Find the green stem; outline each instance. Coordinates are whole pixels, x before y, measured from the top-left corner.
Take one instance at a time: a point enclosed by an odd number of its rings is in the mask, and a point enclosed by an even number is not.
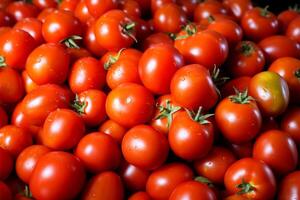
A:
[[[260,15],[264,17],[269,17],[267,16],[271,13],[268,11],[269,5],[268,5],[264,8],[260,8]]]
[[[8,66],[7,65],[5,62],[5,58],[2,56],[0,56],[0,68]]]
[[[71,106],[76,112],[80,114],[80,115],[85,114],[85,109],[87,105],[85,101],[84,102],[80,101],[79,97],[76,93],[75,99],[71,105]]]
[[[175,40],[184,39],[185,39],[197,33],[197,28],[195,24],[191,23],[187,24],[186,26],[184,26],[183,30],[184,30],[186,34],[177,36],[175,39]]]
[[[213,182],[207,178],[202,176],[199,176],[194,179],[194,180],[204,184],[210,187],[211,188],[215,187],[214,186]]]
[[[185,109],[191,119],[196,122],[202,125],[212,123],[206,119],[211,118],[209,117],[214,116],[214,114],[207,114],[203,115],[202,112],[202,107],[200,106],[197,111],[197,113],[196,113],[193,111],[186,109]]]
[[[254,98],[248,95],[248,90],[246,90],[242,92],[238,91],[235,87],[234,89],[236,94],[234,95],[232,95],[228,97],[233,103],[242,104],[249,104],[252,100],[253,102]]]
[[[251,56],[254,50],[254,49],[253,45],[249,42],[248,41],[244,41],[241,43],[241,47],[240,51],[243,55],[247,56]]]
[[[111,65],[115,64],[119,59],[121,54],[125,49],[126,48],[122,48],[122,49],[118,51],[117,55],[115,56],[110,55],[107,62],[104,63],[104,69],[107,70],[109,69]]]
[[[166,101],[166,105],[165,107],[160,105],[157,105],[157,108],[158,106],[160,113],[159,111],[159,115],[154,119],[160,119],[167,118],[167,127],[169,128],[171,125],[173,117],[173,114],[180,110],[182,108],[179,106],[175,106],[171,105],[170,100],[168,100]]]
[[[256,188],[252,185],[249,183],[245,182],[245,180],[243,179],[241,184],[240,184],[236,186],[236,187],[240,190],[236,193],[240,195],[242,194],[246,194],[251,192],[255,190]]]
[[[134,22],[130,22],[128,23],[127,23],[123,25],[122,24],[122,29],[123,33],[127,35],[135,41],[136,44],[138,42],[136,38],[133,34],[134,29],[136,25],[136,23]]]
[[[78,40],[82,40],[82,37],[77,35],[72,35],[74,36],[70,36],[70,37],[65,39],[60,42],[64,44],[69,48],[74,48],[78,49],[80,48],[75,41]]]
[[[300,79],[300,69],[299,69],[295,72],[295,76],[299,79]]]
[[[212,74],[212,79],[215,85],[217,86],[221,86],[225,84],[230,78],[229,77],[221,76],[220,75],[220,70],[215,64]]]

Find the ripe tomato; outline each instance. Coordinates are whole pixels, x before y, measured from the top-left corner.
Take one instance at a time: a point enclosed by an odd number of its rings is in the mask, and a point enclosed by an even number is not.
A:
[[[151,4],[150,6],[151,8],[151,14],[154,15],[157,10],[163,6],[170,3],[176,3],[176,1],[174,0],[150,0]]]
[[[245,143],[250,141],[259,133],[262,123],[262,117],[259,109],[255,101],[252,97],[248,95],[247,91],[241,92],[237,92],[237,93],[222,100],[218,105],[215,111],[215,118],[218,126],[222,133],[224,137],[232,143],[239,144]]]
[[[127,161],[123,161],[120,167],[119,172],[120,175],[127,189],[131,191],[136,191],[145,190],[147,181],[150,173],[148,170],[142,169],[126,162]]]
[[[0,128],[8,124],[8,116],[5,110],[0,106]]]
[[[167,45],[173,45],[173,41],[167,34],[163,33],[155,33],[148,36],[148,37],[143,40],[145,41],[142,41],[142,47],[141,47],[144,51],[149,48],[154,46],[160,43],[163,43]]]
[[[94,55],[98,57],[104,55],[104,54],[106,51],[96,40],[94,24],[92,24],[88,26],[86,32],[85,31],[85,36],[83,37],[83,41],[86,48]]]
[[[229,145],[230,149],[234,152],[237,157],[241,159],[242,158],[252,157],[253,145],[253,143],[252,142],[249,142],[241,144],[236,144],[230,143]]]
[[[35,5],[28,3],[24,1],[13,1],[15,2],[11,2],[6,8],[6,11],[12,15],[14,17],[15,21],[19,21],[22,19],[23,19],[31,17],[36,17],[39,13],[39,9]]]
[[[179,5],[186,15],[188,19],[192,20],[194,15],[194,12],[199,2],[200,1],[194,0],[178,0],[175,2]]]
[[[125,135],[122,142],[122,149],[123,155],[127,162],[143,169],[149,170],[153,170],[157,168],[162,165],[165,161],[167,157],[169,149],[168,141],[165,136],[161,133],[154,130],[151,126],[145,125],[139,125],[130,129]]]
[[[61,200],[74,199],[80,192],[84,185],[86,175],[85,174],[84,168],[80,160],[76,157],[69,153],[57,151],[48,153],[40,158],[30,178],[30,191],[32,192],[32,196],[37,199],[50,200],[56,199],[57,200]]]
[[[105,79],[106,73],[104,69],[98,60],[92,57],[85,57],[78,59],[73,65],[70,71],[69,76],[69,85],[73,93],[80,93],[85,91],[89,89],[102,89],[102,88],[105,84]]]
[[[39,8],[42,9],[51,7],[54,8],[57,6],[57,2],[54,0],[33,0],[32,3]]]
[[[0,181],[0,199],[7,200],[13,200],[13,197],[11,192],[9,188],[4,182]]]
[[[296,167],[298,163],[298,156],[297,147],[295,143],[291,137],[290,137],[284,132],[276,130],[272,130],[263,133],[257,138],[254,144],[253,151],[253,158],[264,161],[268,166],[272,168],[273,172],[277,174],[284,175],[288,173],[293,171]]]
[[[226,68],[229,74],[234,77],[249,76],[251,77],[258,73],[262,71],[264,66],[265,66],[265,60],[263,52],[254,42],[248,41],[243,41],[239,43],[238,43],[232,51],[226,63]]]
[[[12,16],[7,12],[4,10],[0,10],[0,26],[3,27],[8,26],[12,26],[14,24],[14,20]]]
[[[257,74],[251,79],[249,87],[249,94],[255,99],[262,114],[266,116],[277,116],[283,113],[286,109],[288,105],[289,101],[289,89],[286,81],[274,72],[266,71],[265,72],[261,72]]]
[[[88,8],[85,2],[85,0],[80,0],[76,6],[75,10],[74,11],[74,16],[78,18],[83,24],[86,24],[89,20],[94,19],[92,15],[89,13]]]
[[[299,16],[299,12],[297,10],[291,9],[287,9],[289,10],[285,10],[279,13],[277,17],[279,22],[280,30],[281,33],[285,33],[290,22],[294,19]]]
[[[0,170],[0,180],[5,180],[11,173],[14,167],[14,161],[12,156],[9,151],[4,149],[0,147],[0,163],[1,161]]]
[[[299,183],[300,177],[300,171],[294,171],[286,176],[281,182],[279,190],[278,199],[283,200],[297,199],[300,198],[300,181]]]
[[[135,17],[140,18],[141,16],[141,7],[139,3],[137,1],[133,0],[126,0],[123,2],[121,2],[121,8],[124,12],[133,17]]]
[[[30,134],[23,129],[15,126],[13,125],[6,125],[0,129],[0,147],[6,150],[15,158],[19,155],[22,150],[31,145],[32,145],[32,138]]]
[[[244,91],[248,90],[249,85],[250,83],[251,77],[245,76],[240,76],[242,77],[235,78],[231,80],[224,84],[221,88],[221,96],[224,97],[225,97],[236,94],[235,93],[235,89],[239,91]]]
[[[294,140],[297,144],[300,144],[300,108],[298,107],[292,107],[286,111],[282,118],[282,120],[280,126],[281,130],[282,130],[290,135]]]
[[[118,1],[116,0],[85,0],[85,2],[87,6],[89,13],[95,17],[95,18],[99,18],[101,16],[106,12],[113,9],[116,9],[118,5]]]
[[[79,4],[80,0],[64,0],[60,2],[59,1],[58,8],[60,10],[62,10],[74,12],[75,10],[77,5]]]
[[[152,200],[150,196],[145,192],[137,192],[135,193],[128,198],[128,200]]]
[[[49,15],[53,12],[57,10],[54,8],[46,8],[42,10],[37,17],[37,19],[41,21],[43,23],[44,23],[48,15]],[[65,2],[66,2],[66,0],[62,1]],[[72,0],[74,1],[76,0]]]
[[[215,195],[213,190],[211,189],[206,185],[197,181],[187,181],[178,185],[172,193],[169,199],[170,200],[181,200],[185,198],[188,198],[192,200],[200,199],[207,200],[216,200],[217,198]]]
[[[70,63],[72,64],[74,63],[81,58],[85,57],[89,57],[92,56],[90,52],[86,49],[82,48],[68,48],[66,49],[68,53],[70,56],[70,61],[71,59]]]
[[[21,152],[17,158],[16,163],[16,172],[19,178],[24,182],[28,184],[30,180],[30,178],[35,168],[37,163],[41,157],[50,152],[50,150],[48,147],[41,145],[33,145],[26,148]]]
[[[81,200],[93,200],[97,199],[114,200],[123,200],[124,198],[124,190],[122,182],[119,176],[114,172],[107,171],[102,173],[101,173],[91,178],[91,180],[89,181],[85,187]]]
[[[286,36],[287,36],[291,39],[297,42],[298,43],[300,43],[300,14],[299,16],[292,20],[289,24],[286,31]]]
[[[15,28],[23,30],[31,35],[35,40],[37,45],[39,45],[43,43],[44,41],[44,39],[42,35],[42,22],[39,20],[35,18],[26,18],[17,22],[14,27]]]
[[[17,69],[24,69],[26,60],[31,51],[35,48],[36,43],[34,39],[30,35],[30,34],[20,29],[11,29],[0,35],[0,60],[1,66],[8,66]]]
[[[187,65],[183,67],[176,71],[172,78],[170,87],[171,93],[173,100],[183,107],[190,109],[197,110],[201,105],[206,111],[213,107],[216,103],[218,99],[218,94],[214,85],[211,77],[208,70],[204,66],[197,64],[190,64],[192,65]],[[209,96],[211,98],[206,98]]]
[[[170,146],[173,151],[177,156],[186,160],[194,160],[199,159],[205,156],[210,150],[212,146],[214,137],[213,132],[213,125],[206,119],[211,115],[201,115],[201,106],[196,114],[190,111],[189,112],[180,112],[175,118],[172,123],[170,128],[168,138],[169,136],[169,142]]]
[[[153,95],[144,87],[140,85],[133,83],[123,83],[109,93],[107,97],[106,104],[106,111],[108,116],[113,120],[125,127],[132,127],[136,125],[146,123],[151,119],[154,112],[154,105],[155,103]]]
[[[147,193],[154,199],[169,199],[170,196],[173,191],[180,183],[194,179],[193,178],[193,173],[192,171],[187,165],[179,163],[171,163],[163,166],[159,168],[152,172],[148,179],[147,183],[146,188]]]
[[[162,44],[158,44],[148,49],[143,53],[138,66],[139,74],[144,86],[152,92],[156,94],[165,94],[169,93],[170,89],[170,83],[173,76],[177,70],[184,65],[184,61],[182,55],[173,46]]]
[[[215,14],[224,14],[224,15],[228,14],[228,11],[221,2],[215,1],[206,1],[198,4],[194,11],[194,21],[196,22],[200,22],[201,19],[205,19]]]
[[[110,120],[105,121],[98,129],[99,131],[109,135],[115,139],[119,144],[121,144],[124,136],[126,132],[127,131],[125,127],[121,126],[121,125],[114,121],[109,119]]]
[[[195,170],[196,170],[198,175],[202,176],[207,178],[214,183],[218,184],[222,184],[224,180],[224,176],[228,167],[236,161],[235,155],[229,150],[225,148],[216,146],[203,158],[197,161],[195,161],[194,166]]]
[[[70,57],[66,50],[59,44],[52,43],[48,43],[40,46],[33,50],[29,55],[26,62],[26,70],[30,78],[36,83],[41,85],[49,83],[60,84],[64,83],[67,77],[69,69]]]
[[[106,134],[98,132],[94,132],[86,135],[79,141],[75,151],[75,155],[80,158],[84,165],[87,170],[93,173],[98,173],[103,171],[112,170],[116,169],[119,166],[121,158],[121,152],[117,142],[110,136]]]
[[[223,5],[229,10],[230,10],[233,15],[239,20],[240,20],[245,13],[247,11],[252,9],[253,8],[251,0],[223,0]]]
[[[255,200],[265,199],[266,200],[272,199],[275,195],[276,189],[276,182],[273,174],[271,169],[264,163],[255,159],[251,158],[244,158],[232,164],[228,169],[225,174],[224,181],[225,186],[229,194],[237,193],[244,197],[246,197]]]

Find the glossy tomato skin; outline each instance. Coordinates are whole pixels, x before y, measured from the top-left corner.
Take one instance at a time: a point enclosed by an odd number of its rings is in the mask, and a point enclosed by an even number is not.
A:
[[[255,99],[262,114],[266,116],[277,116],[285,111],[288,105],[290,97],[289,93],[289,89],[286,81],[274,72],[264,71],[266,72],[261,72],[257,74],[251,79],[249,87],[249,94]]]
[[[16,171],[19,178],[24,182],[28,184],[30,180],[30,178],[37,163],[41,157],[50,152],[50,150],[48,147],[41,145],[33,145],[26,148],[21,152],[17,158],[16,163]]]
[[[83,200],[93,200],[97,199],[114,200],[123,200],[124,198],[124,187],[120,178],[119,175],[114,172],[108,171],[101,173],[91,178],[90,180],[85,187],[81,198]]]
[[[159,168],[152,172],[148,179],[147,183],[146,188],[147,193],[154,199],[156,199],[160,200],[169,199],[170,196],[173,191],[177,186],[178,185],[183,182],[192,180],[193,178],[193,173],[192,171],[187,165],[179,163],[171,163],[163,166]]]
[[[17,28],[25,31],[29,33],[35,40],[37,44],[38,45],[43,43],[44,41],[42,34],[42,22],[39,20],[35,18],[26,18],[21,20],[15,24],[14,28]]]
[[[86,32],[85,31],[85,36],[83,37],[83,41],[86,48],[94,55],[98,57],[103,56],[106,51],[96,40],[94,24],[93,22],[92,24],[88,26]]]
[[[297,147],[293,139],[284,132],[277,130],[271,130],[261,134],[256,140],[254,144],[253,151],[253,158],[263,161],[271,167],[274,173],[278,174],[283,175],[287,174],[295,169],[298,163],[298,156]]]
[[[205,156],[210,150],[212,146],[214,137],[213,132],[213,125],[209,122],[206,124],[201,124],[201,122],[195,121],[191,118],[187,112],[181,112],[176,116],[171,125],[168,137],[170,146],[174,153],[179,157],[190,161],[199,159]],[[181,136],[184,135],[184,137]]]
[[[181,200],[187,197],[190,199],[195,199],[212,200],[216,200],[217,198],[212,189],[211,189],[206,185],[197,181],[187,181],[178,185],[172,193],[169,199],[170,200]]]
[[[119,144],[121,144],[124,136],[127,130],[127,129],[116,122],[112,120],[109,119],[102,123],[98,130],[113,137]]]
[[[63,200],[72,199],[76,197],[84,186],[85,179],[86,177],[83,165],[79,159],[70,153],[57,151],[48,153],[40,158],[30,178],[30,182],[29,186],[31,191],[34,198],[48,200],[56,199],[59,200]],[[44,176],[45,173],[50,175],[48,176]]]
[[[58,9],[61,10],[69,11],[74,12],[76,8],[77,5],[79,4],[80,0],[64,0],[58,4]]]
[[[154,33],[150,35],[142,41],[142,47],[141,47],[144,51],[149,48],[156,45],[156,44],[163,43],[171,45],[173,45],[173,41],[167,34],[163,33]]]
[[[287,9],[289,10],[285,10],[278,14],[277,18],[278,18],[279,23],[280,27],[280,31],[281,33],[285,33],[285,31],[286,31],[289,24],[292,20],[299,16],[299,12],[295,10],[291,9]]]
[[[4,149],[0,147],[0,160],[2,164],[0,166],[0,180],[5,180],[11,173],[13,169],[14,165],[14,161],[12,156],[9,151]]]
[[[76,16],[81,22],[81,23],[85,24],[88,23],[89,20],[94,20],[94,18],[89,12],[87,6],[85,2],[85,0],[80,0],[76,6],[76,7],[74,11],[75,18]]]
[[[168,142],[165,136],[161,133],[154,130],[151,126],[145,125],[137,125],[129,130],[125,135],[122,142],[122,150],[125,160],[129,163],[146,170],[151,170],[155,169],[159,167],[164,163],[166,159],[168,154],[169,148]]]
[[[230,80],[221,87],[221,96],[224,97],[225,97],[236,94],[235,93],[234,87],[235,88],[239,91],[244,91],[248,90],[249,85],[251,78],[251,77],[246,76],[242,76]]]
[[[295,171],[291,173],[284,177],[280,184],[278,196],[278,199],[283,200],[298,199],[300,196],[300,185],[299,181],[300,175],[300,171]]]
[[[40,46],[33,50],[29,55],[26,62],[26,70],[30,78],[36,83],[41,85],[49,83],[58,84],[62,84],[67,78],[68,73],[69,69],[70,60],[70,56],[67,52],[62,45],[53,43],[48,43]]]
[[[163,6],[170,3],[174,3],[177,1],[173,0],[150,0],[151,4],[151,11],[153,16],[157,10]]]
[[[39,9],[34,5],[26,2],[20,1],[15,1],[11,3],[6,7],[6,11],[12,15],[14,17],[15,21],[19,21],[22,19],[30,17],[36,17],[39,13]]]
[[[0,26],[3,27],[8,26],[12,26],[14,24],[14,20],[12,16],[7,12],[5,10],[1,10],[0,13]]]
[[[116,9],[118,4],[118,1],[114,0],[84,0],[87,6],[89,13],[95,17],[95,18],[99,18],[101,16],[106,12],[113,9]]]
[[[129,15],[135,17],[140,18],[141,16],[141,7],[139,3],[137,1],[133,0],[126,0],[122,2],[121,1],[121,6],[120,6],[123,11]]]
[[[291,98],[290,99],[292,103],[300,103],[300,99],[299,95],[300,89],[300,60],[295,58],[289,57],[283,57],[274,61],[270,66],[268,70],[274,72],[278,74],[287,82],[289,89]]]
[[[80,158],[84,165],[87,170],[95,174],[103,171],[112,170],[116,169],[119,166],[121,158],[121,152],[119,147],[116,141],[110,136],[106,134],[98,132],[94,132],[86,135],[79,141],[75,151],[75,155]]]
[[[150,195],[145,192],[137,192],[135,193],[134,194],[130,196],[128,200],[151,200],[153,199],[149,196]]]
[[[296,144],[300,144],[300,108],[298,107],[291,107],[291,108],[287,110],[287,112],[283,115],[282,120],[280,126],[281,130],[282,130],[290,135],[296,143]]]
[[[226,8],[231,11],[232,14],[239,20],[241,19],[245,12],[253,8],[253,6],[251,0],[223,0],[223,3]]]
[[[148,89],[152,92],[156,94],[165,94],[169,93],[171,80],[173,76],[178,69],[184,65],[184,61],[182,56],[177,49],[172,46],[163,44],[159,44],[147,49],[143,54],[139,62],[138,68],[140,77],[143,84]]]
[[[13,196],[9,188],[4,182],[0,181],[0,198],[2,199],[9,200],[13,200]]]
[[[300,27],[299,29],[300,23],[300,14],[299,16],[292,20],[289,24],[286,31],[286,35],[290,38],[298,43],[300,43]]]
[[[57,6],[57,2],[54,0],[33,0],[33,2],[31,2],[39,8],[42,9],[51,7],[54,8]]]
[[[228,167],[236,161],[235,155],[229,150],[223,147],[213,147],[211,151],[203,158],[199,160],[194,162],[194,167],[197,172],[198,176],[202,176],[207,178],[214,183],[218,184],[222,184],[223,182],[224,176]]]
[[[123,83],[109,93],[107,97],[106,104],[106,111],[108,116],[113,120],[125,127],[132,127],[136,125],[145,123],[149,121],[152,117],[154,110],[155,102],[152,94],[144,87],[140,85],[133,83]]]
[[[174,101],[183,107],[194,110],[199,108],[201,105],[206,111],[214,106],[218,99],[218,95],[208,70],[204,66],[197,64],[190,64],[192,65],[187,65],[183,67],[176,71],[172,78],[170,87],[171,95]],[[207,98],[208,95],[211,98]],[[197,93],[197,95],[193,94]]]
[[[8,66],[19,70],[24,69],[26,60],[31,51],[35,48],[36,44],[35,40],[30,35],[30,34],[20,29],[11,29],[6,32],[0,36],[0,54],[4,59],[4,63]]]
[[[201,19],[205,19],[212,15],[217,14],[224,14],[224,15],[228,14],[228,10],[223,6],[221,2],[215,1],[205,1],[207,2],[202,2],[198,4],[194,11],[194,21],[196,22],[200,22]]]
[[[47,16],[56,10],[55,8],[45,8],[47,9],[43,9],[39,14],[37,17],[37,19],[41,21],[43,24],[45,21]]]
[[[243,197],[254,199],[264,199],[266,200],[271,199],[275,196],[276,188],[276,182],[272,171],[266,164],[261,161],[251,158],[244,158],[232,164],[228,169],[225,174],[224,181],[225,186],[230,195],[242,190],[236,186],[243,182],[251,184],[255,189],[254,191],[242,194]]]

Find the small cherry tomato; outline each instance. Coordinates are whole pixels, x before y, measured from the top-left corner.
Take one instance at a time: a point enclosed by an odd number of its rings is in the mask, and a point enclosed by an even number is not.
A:
[[[300,181],[299,183],[300,177],[300,171],[295,171],[285,176],[287,177],[284,177],[280,184],[278,196],[278,199],[283,200],[297,199],[300,198]]]
[[[14,166],[14,161],[12,156],[9,151],[4,149],[0,147],[0,161],[2,164],[0,166],[0,180],[6,180],[4,179],[8,178],[12,171]]]
[[[300,144],[300,108],[298,107],[293,107],[289,109],[284,113],[280,126],[281,130],[282,130],[290,135],[294,140],[297,144]]]
[[[126,132],[127,131],[125,127],[121,126],[121,125],[114,121],[109,119],[110,120],[105,121],[98,129],[99,131],[109,135],[115,139],[119,144],[121,144],[124,136]]]

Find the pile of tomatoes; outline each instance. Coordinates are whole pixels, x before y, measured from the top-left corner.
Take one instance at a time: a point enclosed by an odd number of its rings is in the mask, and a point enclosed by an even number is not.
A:
[[[300,134],[300,12],[297,5],[276,15],[266,8],[257,7],[249,0],[105,0],[42,0],[22,1],[0,0],[0,200],[69,200],[73,199],[90,200],[208,200],[285,200],[300,199],[300,170],[299,166]]]

